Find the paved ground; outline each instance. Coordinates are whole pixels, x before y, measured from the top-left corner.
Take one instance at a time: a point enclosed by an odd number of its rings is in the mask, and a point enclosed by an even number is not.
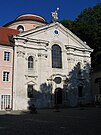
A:
[[[23,113],[18,111],[12,112],[0,112],[0,135],[101,135],[101,108],[86,108],[83,110],[78,109],[80,108],[70,108],[66,109],[61,109],[60,112],[54,112],[54,110],[38,110],[38,114],[31,114],[24,112]]]

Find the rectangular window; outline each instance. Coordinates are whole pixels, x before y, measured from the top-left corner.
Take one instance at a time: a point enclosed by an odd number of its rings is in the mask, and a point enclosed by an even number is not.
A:
[[[2,110],[6,109],[10,109],[11,107],[11,99],[10,95],[1,95],[1,109],[4,109]]]
[[[4,55],[4,61],[9,61],[10,59],[10,52],[6,52],[5,50]]]
[[[28,98],[33,98],[33,85],[28,85],[27,92]]]
[[[3,81],[9,81],[9,72],[3,72]]]

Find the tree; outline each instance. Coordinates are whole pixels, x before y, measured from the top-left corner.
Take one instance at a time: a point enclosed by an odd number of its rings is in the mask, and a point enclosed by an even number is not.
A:
[[[73,29],[73,21],[71,20],[62,20],[61,23],[67,28],[72,31]]]
[[[73,22],[71,21],[72,22],[71,25],[68,25],[68,21],[67,20],[67,25],[63,23],[62,24],[68,28],[80,38],[84,41],[86,41],[89,46],[93,49],[94,49],[94,51],[91,56],[92,58],[92,66],[95,67],[99,65],[101,65],[101,58],[100,60],[101,54],[101,3],[97,4],[96,6],[88,8],[89,9],[84,9],[81,13]]]

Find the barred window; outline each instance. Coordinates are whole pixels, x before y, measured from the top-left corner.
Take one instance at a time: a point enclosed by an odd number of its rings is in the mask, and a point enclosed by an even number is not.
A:
[[[9,61],[10,59],[10,52],[6,52],[5,50],[4,55],[4,61]]]
[[[3,81],[9,81],[9,72],[3,72]]]
[[[6,109],[10,109],[11,107],[11,96],[9,95],[1,95],[1,108],[2,110]]]

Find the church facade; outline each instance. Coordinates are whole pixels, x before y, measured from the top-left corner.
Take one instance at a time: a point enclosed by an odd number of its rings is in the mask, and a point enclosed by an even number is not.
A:
[[[35,104],[36,108],[51,108],[58,104],[61,107],[65,107],[70,106],[74,107],[81,103],[86,104],[90,103],[92,98],[91,94],[90,81],[90,77],[91,59],[90,55],[92,50],[86,43],[81,40],[69,30],[57,21],[49,24],[45,22],[44,18],[34,15],[29,14],[20,16],[14,21],[5,25],[5,27],[17,29],[21,32],[18,34],[13,36],[14,46],[14,68],[12,92],[12,100],[13,98],[12,107],[13,110],[26,110],[31,104]]]

